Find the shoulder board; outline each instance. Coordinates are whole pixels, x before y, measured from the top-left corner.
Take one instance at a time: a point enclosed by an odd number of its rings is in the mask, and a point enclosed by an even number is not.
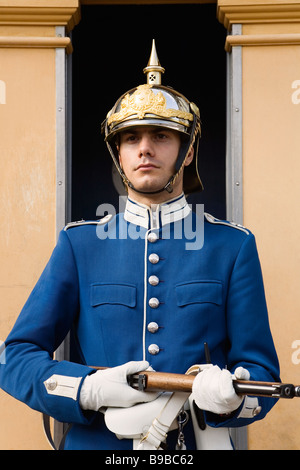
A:
[[[64,228],[64,232],[65,231],[71,228],[80,226],[85,225],[102,225],[110,221],[112,217],[112,214],[108,214],[101,219],[94,221],[88,221],[82,220],[68,223]]]
[[[250,234],[250,231],[248,230],[243,226],[239,224],[232,222],[224,221],[216,218],[210,214],[206,213],[204,213],[205,217],[206,218],[208,222],[215,224],[223,225],[231,227],[238,229],[242,231],[248,235]]]

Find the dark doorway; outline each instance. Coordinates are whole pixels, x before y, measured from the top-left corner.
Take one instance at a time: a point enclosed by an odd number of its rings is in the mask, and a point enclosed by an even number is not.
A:
[[[96,219],[97,208],[100,204],[107,203],[113,204],[117,211],[119,204],[118,193],[112,182],[112,162],[101,134],[101,123],[119,96],[130,89],[147,81],[142,69],[147,65],[153,37],[156,41],[156,47],[161,64],[166,70],[162,80],[162,84],[171,86],[199,105],[202,122],[202,136],[200,144],[199,171],[205,188],[204,192],[189,197],[188,202],[192,204],[204,203],[206,211],[220,218],[226,218],[225,173],[226,105],[226,54],[224,50],[226,31],[216,18],[216,4],[183,4],[181,5],[152,5],[82,6],[80,24],[73,30],[72,41],[74,49],[72,60],[73,103],[72,142],[72,177],[71,220]]]

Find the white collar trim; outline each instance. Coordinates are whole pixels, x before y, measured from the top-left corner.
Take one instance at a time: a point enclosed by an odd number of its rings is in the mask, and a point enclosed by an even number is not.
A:
[[[181,195],[173,199],[167,201],[161,204],[155,204],[150,207],[128,198],[126,204],[124,219],[129,222],[147,229],[158,229],[167,224],[178,221],[186,217],[191,211],[184,194]]]

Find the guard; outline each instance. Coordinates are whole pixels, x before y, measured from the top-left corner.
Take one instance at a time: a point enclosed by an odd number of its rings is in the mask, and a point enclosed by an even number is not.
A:
[[[62,230],[52,255],[5,343],[6,362],[0,365],[0,385],[3,390],[40,412],[70,425],[64,444],[64,449],[232,449],[229,428],[248,425],[264,417],[275,403],[274,399],[263,397],[243,397],[236,394],[233,385],[233,378],[280,382],[278,361],[270,331],[261,270],[254,237],[250,230],[232,223],[219,220],[207,213],[192,211],[185,196],[203,188],[197,169],[198,143],[201,131],[200,114],[198,107],[172,88],[161,85],[162,68],[154,44],[146,70],[147,82],[125,93],[109,112],[102,126],[108,148],[128,194],[125,212],[102,219],[69,224]],[[135,390],[127,381],[131,376],[148,368],[158,372],[194,373],[194,364],[199,372],[194,380],[192,394]],[[71,331],[71,359],[57,362],[53,353]],[[204,342],[209,345],[210,358],[205,357]]]

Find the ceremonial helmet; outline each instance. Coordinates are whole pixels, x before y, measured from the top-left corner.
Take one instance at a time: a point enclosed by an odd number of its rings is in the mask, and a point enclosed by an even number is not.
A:
[[[144,68],[144,72],[147,76],[147,83],[138,86],[126,92],[118,99],[102,124],[102,130],[105,134],[106,143],[115,165],[125,185],[140,193],[152,194],[164,191],[172,192],[175,180],[184,167],[183,182],[183,190],[187,194],[204,189],[198,173],[198,145],[201,132],[200,113],[197,106],[171,87],[161,85],[161,76],[165,69],[161,66],[156,51],[154,39],[148,65]],[[178,131],[181,136],[181,145],[176,164],[176,172],[161,189],[151,192],[138,191],[128,179],[120,166],[117,148],[117,136],[119,132],[138,126],[156,126]],[[184,166],[185,160],[191,148],[195,143],[195,152],[192,164]]]

